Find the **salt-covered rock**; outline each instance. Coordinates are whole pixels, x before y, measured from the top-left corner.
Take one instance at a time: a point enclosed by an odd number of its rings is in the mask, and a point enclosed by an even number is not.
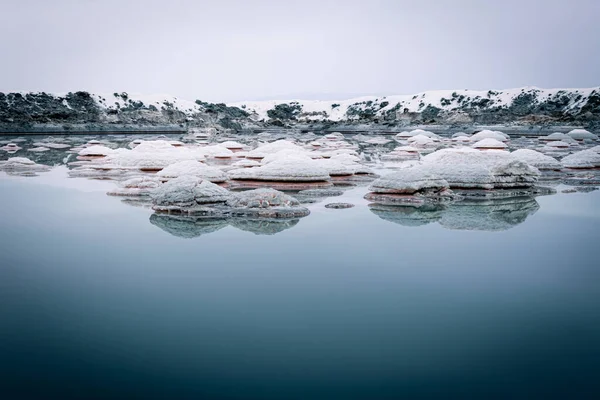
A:
[[[528,149],[518,149],[510,154],[517,160],[522,161],[528,164],[541,170],[560,170],[562,167],[561,163],[554,158],[536,151]]]
[[[471,141],[473,142],[477,142],[484,139],[496,139],[496,140],[504,142],[509,140],[509,139],[508,135],[507,135],[502,132],[498,131],[487,130],[483,130],[477,133],[476,133],[471,136]]]
[[[233,170],[229,172],[231,179],[242,180],[274,181],[293,182],[312,182],[325,181],[329,180],[329,174],[327,170],[321,166],[314,160],[308,158],[306,159],[293,158],[291,159],[279,159],[262,166],[254,168],[248,168]]]
[[[165,180],[177,178],[181,176],[188,175],[194,176],[215,183],[225,182],[228,178],[227,174],[217,168],[209,166],[194,160],[188,160],[175,163],[168,166],[157,173],[156,176]]]
[[[569,135],[564,133],[559,132],[555,132],[545,136],[538,138],[542,141],[562,141],[572,139]]]
[[[91,146],[83,148],[84,149],[80,150],[78,154],[81,156],[92,157],[103,157],[113,153],[115,151],[114,150],[102,145],[91,145]]]
[[[118,187],[106,193],[109,195],[116,196],[146,196],[151,194],[153,190],[160,186],[160,180],[155,177],[144,176],[142,177],[136,177],[120,182]]]
[[[470,135],[469,135],[464,132],[457,132],[452,135],[452,138],[465,137],[470,137]]]
[[[570,146],[570,144],[561,140],[556,140],[558,141],[552,141],[546,144],[545,147],[552,149],[568,149]]]
[[[49,170],[49,167],[45,165],[35,163],[35,162],[27,158],[23,157],[12,157],[5,161],[0,161],[0,169],[8,172],[17,173],[26,173],[30,172],[32,173],[45,171]]]
[[[568,132],[569,136],[574,139],[580,141],[587,140],[591,140],[595,141],[598,140],[598,136],[584,129],[575,129]]]
[[[584,150],[572,154],[565,157],[561,160],[563,166],[568,168],[579,169],[587,169],[596,168],[600,167],[600,154],[592,150]]]
[[[452,188],[478,188],[487,189],[521,187],[529,187],[535,184],[540,173],[537,169],[512,157],[510,153],[505,151],[491,150],[483,152],[469,148],[460,148],[458,149],[442,149],[423,157],[422,161],[430,170],[434,174],[446,180]]]
[[[14,143],[9,143],[2,147],[0,147],[0,149],[4,150],[8,152],[15,152],[22,149],[21,147]]]
[[[249,151],[246,157],[249,159],[261,159],[270,154],[276,153],[279,151],[286,149],[296,150],[300,152],[304,151],[303,148],[289,141],[285,140],[279,140],[274,142],[262,145],[253,150]]]
[[[230,150],[242,150],[245,146],[242,144],[238,142],[234,141],[226,141],[219,144],[219,145]]]
[[[27,151],[34,152],[45,152],[50,150],[49,148],[45,147],[35,147],[27,149]]]
[[[487,138],[478,141],[471,147],[482,150],[491,149],[503,149],[508,148],[506,144],[498,140],[491,138]]]
[[[384,176],[374,181],[369,187],[369,191],[376,193],[411,194],[420,191],[432,191],[437,192],[449,188],[448,182],[441,178],[431,173],[429,169],[422,166],[413,166],[413,167],[400,170]]]
[[[410,143],[412,146],[423,147],[435,145],[435,143],[434,139],[430,138],[430,137],[419,134],[418,134],[407,139],[408,143]]]
[[[194,207],[201,205],[219,203],[224,203],[231,197],[231,193],[227,190],[215,184],[197,177],[186,175],[171,180],[154,190],[151,195],[155,210],[160,211],[179,211],[184,212],[189,210]]]
[[[229,159],[235,156],[233,151],[224,147],[220,145],[215,145],[213,146],[206,146],[199,149],[204,155],[204,156],[219,159]]]

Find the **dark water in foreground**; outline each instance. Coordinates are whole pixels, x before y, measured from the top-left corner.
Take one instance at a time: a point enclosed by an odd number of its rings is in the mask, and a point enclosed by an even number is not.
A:
[[[599,193],[557,195],[538,198],[540,210],[506,230],[492,232],[448,229],[440,223],[408,227],[379,217],[362,205],[348,210],[326,210],[315,205],[312,215],[276,235],[264,236],[225,225],[213,232],[188,239],[174,236],[150,222],[149,210],[124,205],[100,191],[89,192],[14,180],[0,180],[0,398],[245,398],[258,399],[551,398],[587,399],[600,397],[600,220]]]

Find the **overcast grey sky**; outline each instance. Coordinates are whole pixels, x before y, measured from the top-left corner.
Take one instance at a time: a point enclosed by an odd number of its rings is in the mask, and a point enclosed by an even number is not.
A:
[[[0,0],[0,57],[0,91],[18,90],[37,91],[124,91],[146,93],[167,93],[192,100],[230,101],[297,96],[315,98],[347,97],[363,94],[403,94],[436,89],[498,89],[531,85],[543,87],[587,87],[600,85],[600,0],[524,0],[336,1],[320,0],[286,1],[218,0]]]

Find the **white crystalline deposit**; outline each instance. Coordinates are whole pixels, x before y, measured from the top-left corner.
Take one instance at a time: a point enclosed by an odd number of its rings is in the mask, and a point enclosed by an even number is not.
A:
[[[351,164],[356,163],[358,163],[362,160],[357,155],[346,153],[342,153],[338,154],[335,154],[329,157],[332,161],[333,160],[343,163]]]
[[[80,150],[78,154],[81,156],[88,156],[101,157],[106,156],[113,153],[115,151],[114,150],[104,146],[100,145],[91,145],[91,146],[83,148],[84,149]]]
[[[234,152],[227,148],[220,145],[214,145],[210,146],[201,147],[196,150],[201,153],[206,157],[219,158],[231,158],[235,156]]]
[[[401,146],[396,148],[389,153],[382,155],[380,159],[382,161],[399,162],[409,160],[416,160],[420,159],[420,154],[417,148],[410,146]]]
[[[560,170],[562,167],[561,163],[554,158],[550,156],[541,153],[534,150],[526,149],[519,149],[511,153],[514,158],[518,160],[526,163],[541,170]]]
[[[220,169],[206,165],[200,162],[193,160],[185,160],[187,161],[182,161],[169,165],[155,175],[165,180],[177,178],[181,176],[188,175],[194,176],[215,183],[225,182],[229,177]]]
[[[219,143],[219,145],[225,148],[230,150],[234,150],[243,149],[244,147],[244,145],[238,142],[232,141],[224,141],[226,142]]]
[[[543,137],[540,137],[540,140],[545,141],[559,141],[572,139],[568,134],[557,132],[555,132]]]
[[[325,169],[330,176],[345,176],[352,175],[357,171],[358,165],[351,164],[345,163],[331,159],[318,159],[313,161],[313,163],[322,168]]]
[[[149,195],[152,191],[160,186],[160,180],[155,177],[136,177],[120,182],[119,187],[107,192],[108,195],[117,196],[140,196]]]
[[[369,188],[369,191],[376,193],[391,194],[410,194],[427,189],[437,191],[449,188],[449,185],[447,181],[431,173],[429,168],[418,165],[410,168],[403,169],[380,178],[374,181]]]
[[[470,137],[469,135],[464,132],[457,132],[452,135],[452,138],[465,137]]]
[[[587,169],[596,168],[600,167],[600,155],[596,151],[590,150],[584,150],[572,154],[565,157],[561,161],[563,166],[568,168]]]
[[[469,148],[460,148],[458,149],[441,149],[422,158],[423,164],[429,168],[432,173],[448,181],[451,188],[476,188],[487,189],[517,187],[529,187],[535,184],[540,173],[537,169],[512,157],[510,153],[505,151],[491,150],[484,152]]]
[[[495,139],[499,141],[503,141],[504,142],[509,140],[509,139],[508,135],[507,135],[502,132],[498,131],[487,130],[483,130],[479,132],[474,134],[470,137],[472,142],[476,142],[481,140],[490,138],[491,139]]]
[[[22,148],[13,143],[9,143],[2,147],[0,147],[0,149],[7,151],[16,151],[21,149]]]
[[[282,192],[269,188],[260,188],[257,189],[236,193],[228,200],[226,204],[231,207],[240,208],[258,208],[281,207],[290,207],[299,206],[299,202],[294,197],[287,195]]]
[[[173,146],[166,141],[159,140],[155,141],[144,141],[131,150],[125,149],[120,149],[114,150],[104,158],[102,159],[102,163],[112,166],[124,168],[136,168],[142,170],[157,171],[177,162],[189,160],[200,161],[204,161],[204,155],[199,150]]]
[[[50,150],[49,148],[45,147],[35,147],[27,149],[27,151],[34,152],[45,152]]]
[[[453,142],[464,143],[470,142],[471,140],[469,136],[458,136],[458,137],[451,138]]]
[[[44,147],[50,149],[65,149],[71,147],[71,145],[62,143],[50,142],[34,142],[33,145],[39,147]]]
[[[204,204],[224,203],[231,197],[231,193],[227,190],[217,185],[197,177],[191,176],[183,176],[171,180],[155,189],[151,195],[152,201],[155,207],[176,207],[168,210],[184,209]]]
[[[292,158],[288,159],[279,159],[271,162],[260,167],[240,169],[229,171],[230,179],[243,180],[275,181],[290,182],[311,182],[328,181],[330,177],[328,171],[324,168],[316,163],[316,161],[309,158],[304,159],[298,158]]]
[[[38,164],[31,160],[27,158],[23,157],[14,157],[4,161],[0,161],[0,170],[12,172],[38,172],[50,170],[48,166],[42,164]]]
[[[478,141],[471,147],[478,149],[503,149],[508,148],[506,144],[496,139],[490,138],[486,138]]]
[[[329,134],[324,135],[324,137],[326,140],[330,140],[334,141],[339,140],[343,140],[345,139],[342,133],[338,132],[334,132]]]
[[[595,152],[599,154],[600,154],[600,145],[596,146],[595,146],[589,149],[590,150]]]
[[[574,139],[579,141],[588,140],[598,140],[598,136],[584,129],[575,129],[568,132],[569,136]]]
[[[265,157],[270,154],[276,153],[282,150],[287,149],[300,151],[304,151],[303,148],[289,141],[285,140],[279,140],[274,142],[262,145],[253,150],[249,151],[246,157],[250,159],[261,159]]]
[[[233,169],[238,168],[246,168],[257,167],[261,165],[261,163],[255,160],[253,160],[243,159],[232,164],[231,166]]]
[[[435,143],[434,139],[424,135],[418,134],[407,139],[408,143],[414,146],[423,147],[435,145]]]
[[[269,154],[262,158],[260,162],[264,165],[281,159],[295,159],[310,160],[317,157],[313,154],[303,149],[284,149],[277,152]]]
[[[561,140],[556,140],[558,141],[552,141],[546,144],[545,147],[552,149],[565,149],[570,147],[570,144]]]

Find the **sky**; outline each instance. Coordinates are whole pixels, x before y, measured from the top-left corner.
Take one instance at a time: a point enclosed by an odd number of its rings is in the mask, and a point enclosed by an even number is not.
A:
[[[232,101],[297,98],[312,99],[340,99],[362,95],[408,94],[437,89],[500,89],[527,86],[548,88],[591,87],[600,85],[600,0],[452,0],[407,1],[401,0],[329,0],[277,1],[257,0],[0,0],[0,91],[31,91],[64,92],[80,90],[95,92],[165,93],[191,100]]]

